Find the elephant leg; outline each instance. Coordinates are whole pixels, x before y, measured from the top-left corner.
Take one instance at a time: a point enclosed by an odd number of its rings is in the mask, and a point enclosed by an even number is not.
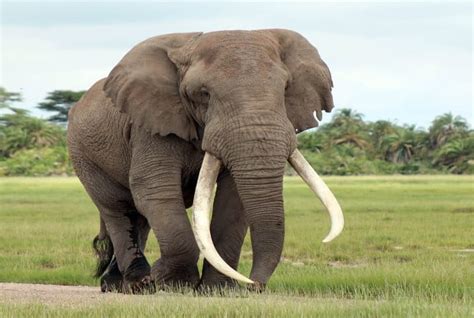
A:
[[[212,219],[211,224],[211,235],[215,246],[219,254],[232,268],[237,269],[239,261],[241,249],[247,230],[248,226],[245,220],[244,210],[233,179],[229,172],[226,170],[220,174],[217,183],[217,190],[214,202]],[[222,274],[216,270],[205,259],[203,267],[203,272],[200,284],[200,288],[205,290],[208,289],[227,287],[236,287],[236,281]]]
[[[111,261],[103,274],[100,278],[100,283],[101,291],[105,293],[106,292],[124,292],[123,285],[123,276],[118,267],[117,259],[114,254]]]
[[[116,265],[113,260],[110,264],[113,270],[116,267],[112,273],[117,273],[117,268],[123,277],[123,292],[130,293],[153,292],[154,288],[151,281],[150,270],[150,266],[143,253],[140,247],[139,241],[138,222],[142,218],[136,210],[122,210],[114,209],[113,211],[109,210],[103,210],[103,216],[114,247],[114,256]]]
[[[122,274],[119,269],[115,254],[112,259],[104,273],[101,277],[100,283],[102,292],[116,291],[121,292],[123,291],[123,278]],[[141,252],[144,254],[146,243],[150,229],[150,227],[146,218],[139,214],[137,216],[137,221],[135,225],[137,229],[138,233],[138,241]]]
[[[150,267],[139,245],[139,240],[138,225],[143,224],[142,217],[138,213],[134,205],[130,191],[112,179],[104,172],[93,164],[85,160],[81,160],[80,165],[80,169],[76,169],[79,177],[89,195],[97,207],[99,211],[113,245],[116,265],[111,262],[112,270],[115,265],[123,277],[123,285],[121,289],[126,292],[140,292],[145,289],[150,289]],[[115,280],[118,275],[115,269]]]
[[[138,232],[138,241],[139,247],[142,253],[144,254],[147,241],[150,230],[151,229],[147,219],[142,215],[140,213],[136,224]]]
[[[145,215],[159,243],[161,256],[153,265],[151,271],[151,276],[159,288],[189,286],[193,287],[199,282],[199,275],[197,264],[199,253],[185,208],[181,186],[181,168],[161,164],[151,176],[148,169],[144,174],[139,173],[140,169],[136,168],[131,179],[131,188],[135,203],[140,212]]]

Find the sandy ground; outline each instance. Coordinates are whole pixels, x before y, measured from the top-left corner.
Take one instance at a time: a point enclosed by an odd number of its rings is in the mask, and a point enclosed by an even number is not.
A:
[[[0,283],[0,304],[3,303],[17,304],[22,303],[37,303],[55,305],[70,305],[74,306],[81,305],[92,305],[100,302],[115,301],[122,299],[126,299],[134,296],[119,294],[107,294],[101,293],[99,287],[77,286],[48,285],[40,284]]]

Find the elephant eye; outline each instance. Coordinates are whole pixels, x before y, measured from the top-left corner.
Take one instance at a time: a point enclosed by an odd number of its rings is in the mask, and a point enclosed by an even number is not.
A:
[[[209,104],[210,95],[208,91],[205,87],[202,86],[198,88],[187,87],[185,90],[185,95],[195,107],[197,107],[201,105],[207,106],[208,102]]]
[[[203,96],[209,96],[209,93],[206,88],[202,87],[200,90],[200,94]]]
[[[199,94],[199,102],[202,104],[208,104],[210,96],[209,92],[204,88],[204,87],[200,89]]]

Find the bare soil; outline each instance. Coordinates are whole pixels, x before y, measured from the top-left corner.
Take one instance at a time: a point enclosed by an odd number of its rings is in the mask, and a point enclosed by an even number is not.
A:
[[[132,297],[131,295],[115,294],[110,293],[106,294],[102,293],[99,287],[79,286],[47,285],[41,284],[0,283],[0,304],[5,303],[15,304],[24,303],[39,303],[43,304],[67,306],[90,305],[111,301],[115,301]]]

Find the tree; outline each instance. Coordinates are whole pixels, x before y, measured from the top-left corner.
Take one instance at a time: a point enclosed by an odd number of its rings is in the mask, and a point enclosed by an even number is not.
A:
[[[436,117],[429,129],[429,133],[430,147],[433,149],[441,147],[445,143],[451,139],[460,136],[467,136],[469,126],[465,119],[460,116],[454,116],[450,113],[447,113],[440,116]]]
[[[437,150],[435,154],[435,158],[433,163],[438,166],[442,166],[447,167],[449,172],[454,173],[460,173],[469,172],[469,170],[474,170],[474,134],[471,133],[469,137],[465,138],[461,138],[453,140],[447,142]]]
[[[381,150],[383,151],[385,159],[394,163],[408,163],[412,158],[420,147],[420,140],[422,137],[422,132],[416,130],[414,126],[405,126],[403,127],[399,127],[395,132],[384,137],[381,144]]]
[[[363,119],[363,115],[355,110],[348,108],[343,108],[339,110],[338,110],[332,119],[332,121],[329,125],[336,126],[354,125],[359,126],[363,124],[364,124]]]
[[[390,135],[396,133],[397,126],[392,123],[392,122],[385,120],[379,120],[377,121],[369,124],[369,134],[371,138],[373,143],[376,147],[378,149],[381,145],[385,136]]]
[[[11,108],[11,103],[14,102],[18,102],[22,100],[22,97],[20,93],[14,92],[10,92],[6,91],[3,87],[0,87],[0,108]]]
[[[371,147],[368,141],[368,135],[366,129],[366,125],[363,119],[363,115],[352,109],[345,108],[338,111],[328,125],[328,129],[330,132],[332,143],[336,145],[351,144],[365,150]]]
[[[301,133],[297,136],[298,144],[298,148],[308,150],[312,152],[319,152],[323,150],[327,141],[326,135],[323,133],[318,132],[320,131],[307,131]]]
[[[66,135],[63,127],[49,123],[39,118],[34,117],[29,114],[27,110],[13,107],[12,104],[21,100],[21,94],[7,91],[0,87],[0,108],[8,110],[0,112],[0,176],[7,175],[45,175],[72,174],[72,168],[69,162],[67,154],[65,138]]]
[[[56,146],[65,146],[65,134],[64,129],[56,125],[50,124],[39,118],[29,115],[28,111],[24,109],[13,107],[11,103],[21,101],[22,97],[20,93],[9,92],[0,86],[0,108],[4,108],[9,110],[9,112],[5,112],[0,115],[0,159],[4,159],[9,157],[18,150]]]
[[[47,94],[46,100],[38,105],[38,108],[50,112],[54,112],[55,114],[48,118],[48,121],[56,123],[60,123],[65,124],[68,120],[68,113],[71,107],[81,98],[85,91],[56,90]]]
[[[23,149],[27,149],[57,146],[65,146],[65,132],[62,127],[48,123],[41,119],[29,115],[27,111],[23,109],[9,108],[14,112],[0,115],[0,136],[2,137],[0,141],[0,157],[7,158],[17,151]]]

